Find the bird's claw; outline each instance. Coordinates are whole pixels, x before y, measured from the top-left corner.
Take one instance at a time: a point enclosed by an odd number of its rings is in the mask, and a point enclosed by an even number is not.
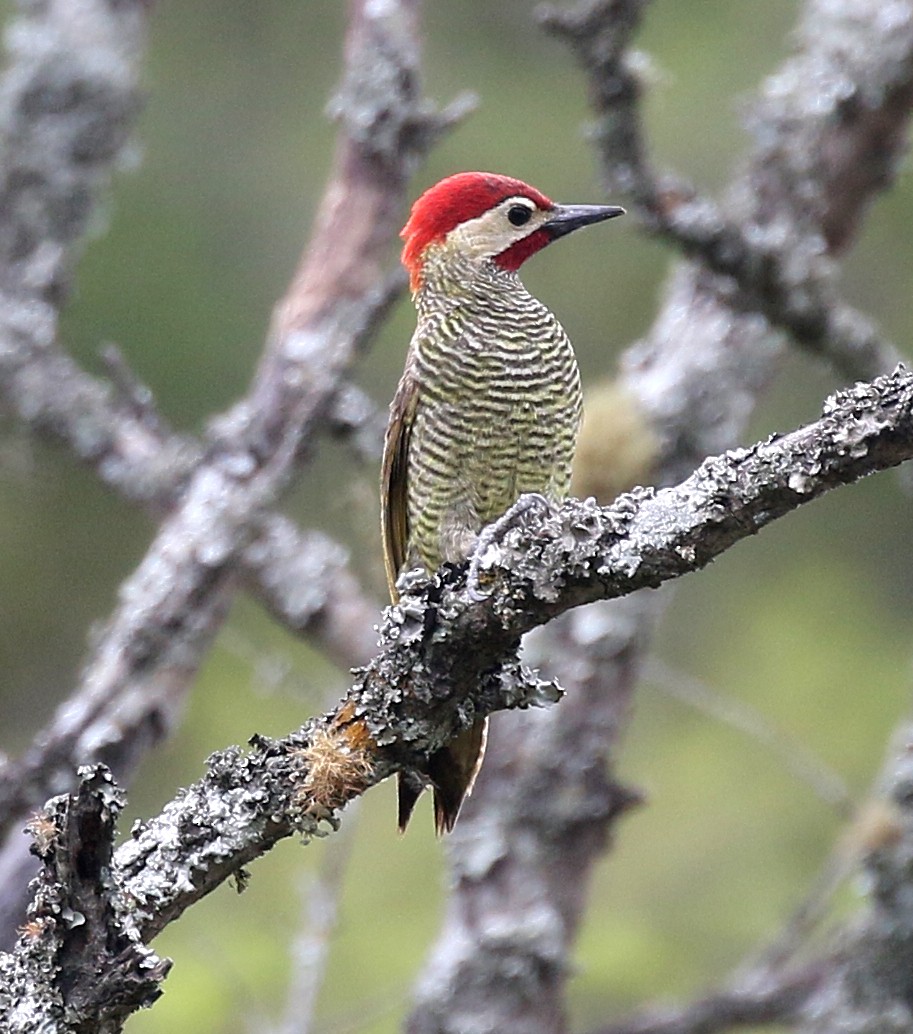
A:
[[[503,515],[480,531],[468,568],[466,591],[472,602],[480,602],[491,596],[491,591],[481,588],[482,576],[482,564],[489,549],[498,544],[509,531],[518,526],[524,517],[538,512],[544,516],[552,513],[552,505],[546,497],[539,493],[525,493],[518,498]]]

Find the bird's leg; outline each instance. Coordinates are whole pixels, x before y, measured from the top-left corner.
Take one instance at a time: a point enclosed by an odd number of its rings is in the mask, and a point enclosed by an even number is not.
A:
[[[498,545],[509,531],[520,526],[524,518],[531,515],[548,516],[555,510],[547,498],[539,493],[523,493],[503,515],[480,530],[475,547],[471,555],[467,575],[467,591],[471,599],[476,602],[486,599],[491,593],[481,588],[483,565],[486,561],[489,550]]]

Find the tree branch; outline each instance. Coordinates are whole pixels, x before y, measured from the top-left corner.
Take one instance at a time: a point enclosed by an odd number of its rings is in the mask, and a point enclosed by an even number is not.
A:
[[[896,154],[902,149],[913,95],[913,19],[903,5],[892,19],[874,17],[871,0],[854,0],[839,11],[822,12],[818,3],[808,3],[798,31],[801,48],[767,83],[753,119],[759,144],[748,175],[731,193],[728,204],[719,205],[674,174],[652,170],[639,114],[642,85],[628,49],[648,0],[586,0],[567,10],[545,5],[539,10],[542,25],[569,45],[587,77],[591,105],[597,120],[594,133],[608,190],[627,193],[645,226],[728,280],[732,305],[759,312],[808,350],[826,356],[848,378],[870,378],[894,366],[901,356],[895,346],[884,339],[871,319],[841,301],[830,256],[843,250],[854,237],[863,204],[894,181]],[[814,110],[804,102],[810,91],[816,97]]]
[[[568,699],[561,707],[495,727],[485,765],[449,846],[455,886],[439,938],[418,988],[418,1000],[409,1025],[411,1034],[452,1034],[477,1022],[526,1034],[553,1034],[566,1028],[561,998],[590,874],[630,792],[613,777],[613,749],[625,730],[639,672],[665,593],[588,607],[541,629],[528,640],[532,660],[567,685]],[[584,0],[557,14],[586,73],[596,124],[595,136],[607,189],[633,194],[636,211],[650,224],[649,199],[659,197],[658,215],[673,226],[744,230],[736,245],[755,247],[762,296],[784,271],[770,273],[770,242],[801,245],[790,274],[801,299],[802,258],[812,216],[822,219],[816,274],[827,267],[828,251],[846,248],[873,191],[885,183],[870,171],[897,164],[907,116],[895,100],[909,85],[908,3],[891,8],[899,33],[883,32],[884,7],[874,0],[805,5],[800,53],[771,77],[755,131],[761,143],[741,167],[723,210],[648,167],[639,106],[642,88],[629,47],[647,3],[643,0]],[[671,276],[659,315],[646,337],[625,352],[616,382],[587,391],[584,426],[575,465],[575,495],[597,494],[604,502],[634,483],[674,484],[705,457],[739,442],[757,397],[768,387],[783,349],[765,317],[732,276],[752,270],[748,261],[723,275],[713,267],[720,257],[693,249]],[[893,366],[891,347],[860,333],[838,365],[873,375]],[[848,93],[866,97],[856,120],[818,98],[818,88],[839,82]],[[572,803],[584,800],[595,818],[582,822]],[[796,169],[803,157],[826,154],[827,160]]]
[[[7,226],[0,214],[0,259],[6,260],[0,288],[9,292],[0,313],[0,386],[25,422],[61,437],[110,484],[166,516],[140,568],[122,585],[119,605],[96,643],[76,693],[21,764],[6,764],[0,782],[4,824],[14,823],[21,810],[71,786],[76,764],[104,759],[123,777],[140,755],[170,727],[179,702],[220,626],[242,571],[272,612],[296,629],[318,635],[330,654],[348,667],[369,655],[376,609],[360,590],[339,548],[324,536],[303,534],[269,509],[288,485],[303,449],[321,428],[338,424],[341,401],[353,402],[343,377],[399,292],[403,277],[382,272],[398,225],[406,179],[427,147],[466,110],[466,100],[437,115],[419,95],[416,0],[380,5],[351,0],[346,67],[337,110],[342,125],[336,159],[315,231],[300,271],[276,311],[262,364],[248,397],[213,424],[208,448],[169,435],[129,396],[80,371],[55,342],[57,313],[69,268],[97,190],[104,185],[125,144],[135,109],[142,4],[86,3],[77,9],[61,1],[33,5],[12,38],[19,45],[6,80],[0,123],[12,164],[5,175]],[[70,205],[74,216],[58,228],[52,219]]]
[[[116,819],[123,803],[119,790],[105,769],[82,769],[78,791],[73,797],[61,796],[48,803],[46,810],[29,825],[35,841],[34,851],[44,862],[26,924],[21,928],[16,956],[0,954],[0,1017],[7,1034],[32,1034],[36,1032],[115,1032],[131,1013],[154,1002],[171,965],[138,941],[128,909],[110,875]]]
[[[902,1034],[913,1028],[913,909],[910,891],[913,877],[913,727],[907,720],[897,729],[889,749],[872,806],[856,826],[853,847],[861,859],[868,901],[863,913],[842,927],[827,981],[822,981],[804,1001],[797,1029],[809,1034],[828,1034],[836,1030],[850,1034]]]
[[[446,569],[432,580],[413,575],[399,605],[388,609],[381,631],[381,653],[365,668],[335,710],[281,741],[255,740],[252,754],[230,749],[212,757],[205,777],[176,797],[158,817],[134,827],[130,840],[116,852],[111,876],[119,902],[128,902],[132,937],[147,942],[196,901],[284,837],[297,833],[307,839],[337,826],[339,808],[394,771],[415,764],[480,714],[554,700],[558,690],[519,666],[515,652],[521,634],[580,603],[620,596],[700,568],[725,549],[827,490],[913,457],[913,376],[901,369],[871,384],[862,384],[827,401],[822,419],[789,434],[708,460],[683,484],[655,492],[640,489],[602,510],[591,502],[569,501],[551,516],[535,516],[507,532],[502,542],[481,559],[496,579],[490,599],[472,600],[462,571]],[[8,974],[47,964],[37,939],[2,961]],[[17,986],[28,986],[29,977],[17,976]]]
[[[823,982],[823,966],[816,964],[791,974],[769,974],[745,981],[743,985],[708,994],[680,1007],[662,1008],[597,1028],[590,1034],[715,1034],[739,1027],[791,1023],[798,1019],[812,991]]]
[[[913,727],[905,720],[894,734],[877,792],[849,830],[844,846],[845,861],[862,868],[867,888],[867,904],[861,913],[837,929],[836,943],[819,958],[797,963],[786,957],[762,958],[736,976],[723,991],[711,993],[683,1005],[651,1010],[598,1028],[592,1034],[712,1034],[739,1026],[771,1023],[788,1024],[808,1034],[870,1034],[906,1034],[913,1023],[913,913],[909,891],[913,869],[913,752]]]

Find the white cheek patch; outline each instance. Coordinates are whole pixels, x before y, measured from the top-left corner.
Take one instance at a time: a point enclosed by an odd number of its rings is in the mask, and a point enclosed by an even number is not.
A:
[[[501,224],[500,212],[495,211],[467,221],[453,230],[449,236],[462,253],[477,258],[485,258],[499,253],[511,244],[513,239],[501,226],[493,225],[496,221]]]
[[[454,244],[463,254],[478,259],[488,258],[500,254],[512,245],[534,232],[547,217],[544,213],[534,213],[529,222],[521,228],[512,227],[507,221],[501,206],[463,223],[449,233],[446,241]]]

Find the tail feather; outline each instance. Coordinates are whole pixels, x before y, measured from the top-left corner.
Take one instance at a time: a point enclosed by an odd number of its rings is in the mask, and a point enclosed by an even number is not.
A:
[[[400,833],[405,833],[415,806],[425,787],[423,782],[415,773],[399,772],[397,780],[398,812],[398,828]]]
[[[488,718],[474,723],[429,758],[426,773],[434,793],[435,826],[438,836],[452,831],[464,800],[471,792],[484,756],[487,737]],[[425,787],[422,781],[415,773],[400,773],[398,779],[398,821],[400,832],[405,831],[417,801]]]
[[[475,722],[429,759],[429,773],[434,789],[435,828],[438,835],[451,832],[457,820],[464,800],[471,792],[483,759],[487,738],[488,718]]]

